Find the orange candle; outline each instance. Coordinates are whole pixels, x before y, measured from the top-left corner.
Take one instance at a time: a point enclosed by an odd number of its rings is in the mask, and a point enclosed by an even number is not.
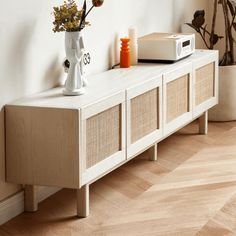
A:
[[[121,38],[121,43],[120,60],[120,67],[123,68],[128,68],[132,65],[131,64],[130,48],[129,45],[130,39],[128,38]]]

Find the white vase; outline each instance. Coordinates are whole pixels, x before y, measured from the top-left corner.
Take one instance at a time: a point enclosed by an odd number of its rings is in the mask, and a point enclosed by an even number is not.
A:
[[[84,47],[83,36],[81,32],[77,31],[75,32],[65,32],[65,45],[66,57],[70,63],[70,66],[68,70],[68,73],[63,92],[64,95],[72,96],[83,95],[85,91],[84,87],[83,68],[83,61]]]
[[[219,104],[209,111],[209,120],[214,121],[231,121],[236,120],[236,66],[220,66],[219,72]]]

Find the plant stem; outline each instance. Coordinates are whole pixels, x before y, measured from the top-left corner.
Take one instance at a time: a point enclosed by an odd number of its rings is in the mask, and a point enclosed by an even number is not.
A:
[[[204,29],[205,28],[201,26],[200,29],[205,30],[205,31],[210,37],[211,34],[206,28]]]
[[[207,44],[206,40],[203,35],[201,31],[199,31],[199,33],[203,41],[208,49],[210,49],[209,45]]]
[[[232,20],[230,26],[231,30],[232,29],[234,21],[236,17],[236,11],[232,17]]]
[[[225,49],[224,60],[223,65],[227,65],[228,61],[228,49],[229,47],[228,48],[229,44],[228,46],[229,42],[228,27],[228,18],[226,9],[227,7],[226,3],[227,4],[225,0],[222,0],[222,4],[224,16],[225,22]]]
[[[210,49],[213,49],[214,47],[214,43],[212,39],[213,39],[215,32],[216,19],[217,13],[218,0],[214,0],[214,9],[213,13],[214,11],[212,22],[212,27],[210,37]]]
[[[82,22],[85,21],[86,17],[87,17],[94,7],[94,4],[85,15],[82,20]]]
[[[231,59],[230,57],[231,63],[232,64],[234,64],[234,46],[232,33],[230,20],[229,17],[229,11],[227,1],[226,4],[226,12],[228,24],[228,29],[229,41],[230,53]]]

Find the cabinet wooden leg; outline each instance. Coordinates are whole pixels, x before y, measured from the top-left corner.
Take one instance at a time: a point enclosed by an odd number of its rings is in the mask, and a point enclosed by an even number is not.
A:
[[[149,159],[151,161],[157,161],[157,148],[158,144],[155,144],[155,145],[151,147],[148,151]]]
[[[37,197],[36,186],[30,185],[25,185],[24,194],[25,192],[24,208],[26,212],[36,212],[38,209],[38,204]]]
[[[77,189],[77,216],[81,218],[84,218],[88,216],[89,214],[89,185],[86,185],[79,189]]]
[[[208,132],[208,111],[206,111],[199,119],[199,134],[204,134],[205,136]]]

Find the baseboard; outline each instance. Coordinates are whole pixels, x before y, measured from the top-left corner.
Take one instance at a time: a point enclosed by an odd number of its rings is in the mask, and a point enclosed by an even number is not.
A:
[[[22,191],[0,203],[0,225],[1,225],[18,215],[24,212],[24,195],[23,191]]]
[[[24,212],[24,191],[22,191],[5,200],[1,202],[0,203],[0,225],[4,224],[5,223],[18,215]],[[38,202],[41,202],[50,196],[54,194],[60,190],[60,188],[48,187],[40,187],[38,191]]]

